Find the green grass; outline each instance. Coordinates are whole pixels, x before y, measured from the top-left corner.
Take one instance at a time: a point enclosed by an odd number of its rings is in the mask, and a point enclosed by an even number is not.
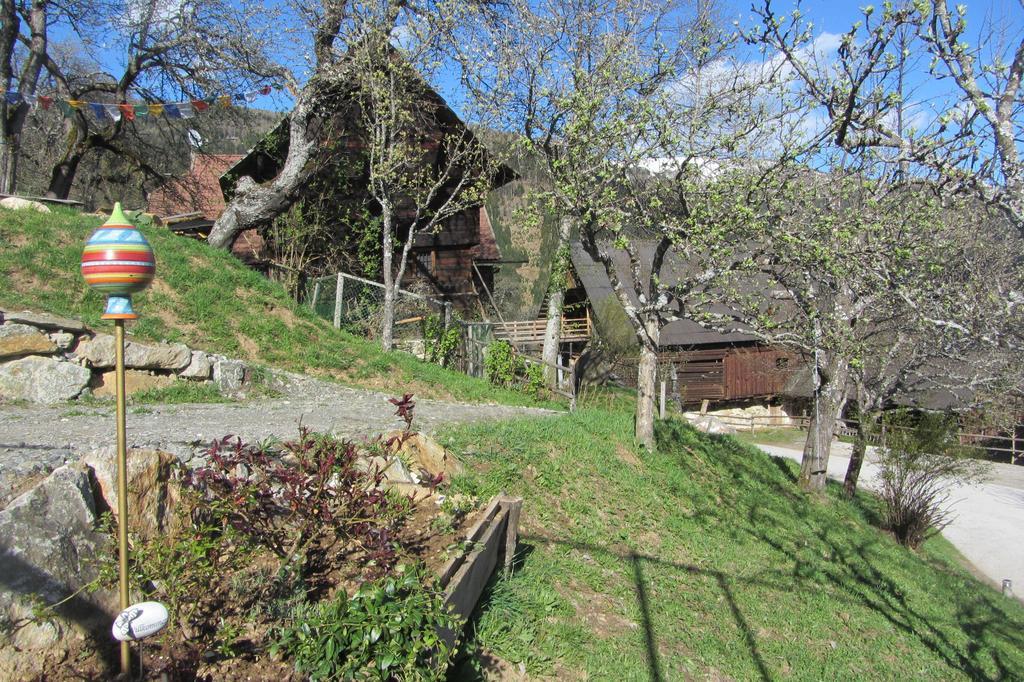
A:
[[[746,443],[784,446],[802,450],[807,436],[807,432],[797,429],[779,428],[758,430],[753,433],[739,429],[734,438]]]
[[[525,497],[518,568],[511,577],[496,581],[477,619],[471,643],[535,674],[567,679],[622,680],[675,680],[698,679],[897,680],[1024,679],[1024,606],[973,579],[959,564],[954,548],[937,537],[915,554],[876,529],[877,502],[868,495],[847,503],[833,487],[823,501],[806,497],[795,487],[796,464],[772,458],[730,437],[706,436],[675,420],[658,424],[658,451],[649,454],[632,446],[630,413],[586,410],[560,418],[534,418],[452,429],[441,436],[467,462],[471,473],[452,482],[456,490],[486,496],[504,490]]]
[[[296,304],[282,287],[245,266],[229,254],[193,240],[177,237],[162,227],[142,227],[157,256],[157,277],[152,288],[134,297],[135,308],[142,317],[129,325],[129,333],[136,339],[181,341],[193,347],[269,366],[318,375],[352,385],[396,393],[411,392],[419,397],[525,405],[561,406],[560,402],[543,401],[519,392],[496,389],[484,381],[441,368],[404,353],[383,353],[375,342],[336,329],[304,307]],[[89,290],[79,274],[80,256],[87,237],[104,219],[57,208],[51,213],[0,210],[0,306],[78,317],[95,331],[110,332],[112,323],[99,320],[104,306],[103,297]]]
[[[219,403],[232,402],[231,398],[223,395],[215,383],[197,383],[183,380],[179,380],[168,386],[139,391],[130,396],[130,401],[134,404],[169,404],[192,403]]]

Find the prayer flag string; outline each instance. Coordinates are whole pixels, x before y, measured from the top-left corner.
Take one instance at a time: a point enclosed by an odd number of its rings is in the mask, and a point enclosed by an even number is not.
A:
[[[130,121],[147,116],[163,116],[174,119],[191,118],[197,113],[205,112],[215,107],[226,108],[232,107],[235,103],[248,104],[255,102],[258,97],[269,95],[274,90],[270,85],[245,92],[177,102],[120,103],[92,102],[31,94],[23,95],[15,91],[9,91],[4,94],[7,105],[15,106],[25,101],[32,107],[49,110],[56,105],[64,117],[73,116],[76,111],[90,111],[97,121],[108,123],[123,119]]]

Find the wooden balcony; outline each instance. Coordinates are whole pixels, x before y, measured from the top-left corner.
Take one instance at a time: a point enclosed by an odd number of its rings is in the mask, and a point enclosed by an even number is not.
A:
[[[493,331],[496,339],[505,340],[516,346],[543,345],[547,319],[498,322],[493,322]],[[592,334],[592,327],[591,320],[589,316],[578,318],[571,318],[563,317],[562,322],[560,343],[589,341]]]

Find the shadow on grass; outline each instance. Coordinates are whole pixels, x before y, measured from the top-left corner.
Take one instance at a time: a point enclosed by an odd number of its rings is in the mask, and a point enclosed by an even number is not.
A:
[[[917,641],[921,656],[927,649],[938,663],[975,680],[1024,679],[1024,661],[1017,653],[1024,648],[1021,614],[999,594],[980,584],[966,584],[967,576],[946,565],[936,566],[926,554],[918,568],[906,551],[864,525],[879,518],[877,508],[866,498],[851,503],[841,498],[838,486],[831,486],[826,500],[810,497],[796,489],[795,466],[728,437],[708,436],[678,424],[665,423],[658,428],[659,447],[643,476],[653,476],[654,484],[685,500],[695,528],[707,528],[752,548],[765,563],[753,571],[719,570],[705,562],[683,563],[610,540],[606,543],[573,539],[570,527],[551,528],[521,536],[523,552],[516,565],[529,564],[535,546],[542,543],[611,558],[628,574],[643,640],[647,678],[659,682],[675,676],[664,649],[680,636],[657,630],[657,623],[664,622],[655,585],[672,579],[666,569],[704,578],[712,589],[706,603],[721,601],[738,634],[737,647],[751,664],[747,677],[769,681],[782,676],[763,654],[768,648],[758,641],[758,616],[749,598],[773,604],[772,595],[799,593],[819,597],[838,612],[845,605],[869,617],[852,627],[874,630],[883,620],[895,631],[891,641]],[[812,648],[831,624],[827,613],[820,620],[807,620],[806,640],[793,646]],[[549,587],[565,580],[557,574],[539,577]],[[477,609],[487,610],[491,592],[487,592]],[[941,590],[941,598],[928,595],[930,590]],[[780,609],[785,609],[786,599],[779,599]]]

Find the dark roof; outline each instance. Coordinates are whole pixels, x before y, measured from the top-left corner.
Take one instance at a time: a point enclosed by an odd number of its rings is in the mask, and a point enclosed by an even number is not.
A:
[[[290,116],[286,114],[266,136],[244,155],[226,169],[219,182],[225,195],[230,199],[233,194],[236,180],[243,176],[250,176],[258,183],[264,183],[274,178],[280,171],[287,154],[290,134]],[[444,135],[465,132],[472,143],[481,149],[485,158],[489,155],[487,147],[480,139],[451,108],[446,101],[421,75],[417,74],[420,87],[416,94],[421,96],[424,107],[431,106],[434,120],[445,130]],[[499,164],[494,169],[494,174],[490,179],[492,190],[519,178],[517,173],[506,164]],[[349,116],[345,108],[352,104],[352,98],[338,95],[329,100],[334,102],[334,115]],[[402,58],[397,50],[390,50],[395,58]],[[353,141],[354,149],[358,148],[358,143]]]
[[[580,242],[573,242],[570,247],[572,263],[590,302],[595,315],[599,318],[599,322],[611,323],[600,319],[607,309],[606,299],[610,299],[619,305],[603,262],[593,259]],[[707,329],[691,319],[680,319],[667,324],[661,331],[660,343],[662,347],[739,343],[757,341],[757,336],[737,332],[723,333]],[[642,277],[649,278],[650,266],[654,256],[655,242],[634,240],[634,246],[643,265]],[[609,249],[621,282],[627,283],[631,281],[628,253],[621,249]],[[684,264],[667,258],[663,266],[661,280],[670,286],[677,281]],[[626,289],[631,301],[637,304],[637,298],[632,286],[627,284]],[[711,313],[728,314],[728,309],[723,306],[712,307]]]

